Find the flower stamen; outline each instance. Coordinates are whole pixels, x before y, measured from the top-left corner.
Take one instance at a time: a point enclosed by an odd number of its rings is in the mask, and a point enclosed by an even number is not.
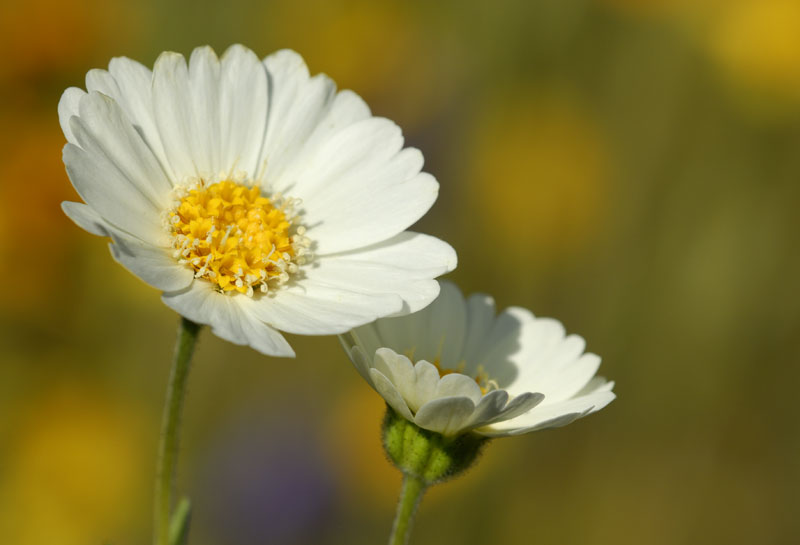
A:
[[[274,195],[272,199],[262,196],[258,185],[249,187],[240,182],[224,179],[213,183],[202,180],[176,190],[176,201],[165,217],[165,226],[172,237],[173,255],[180,262],[193,269],[196,278],[203,278],[213,283],[218,291],[225,293],[237,292],[252,297],[257,289],[263,294],[286,283],[311,257],[310,242],[302,225],[296,225],[297,217],[295,209],[300,200]]]

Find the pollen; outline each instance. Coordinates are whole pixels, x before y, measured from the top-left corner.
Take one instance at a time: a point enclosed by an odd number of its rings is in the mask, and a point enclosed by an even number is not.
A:
[[[286,283],[310,258],[310,240],[304,236],[305,228],[297,223],[295,208],[300,201],[293,199],[285,199],[278,195],[266,198],[257,185],[249,187],[243,183],[227,180],[210,183],[201,180],[177,191],[174,205],[165,216],[166,227],[172,238],[173,255],[178,261],[194,270],[195,277],[209,281],[222,293],[240,293],[251,297],[256,293],[266,293]]]

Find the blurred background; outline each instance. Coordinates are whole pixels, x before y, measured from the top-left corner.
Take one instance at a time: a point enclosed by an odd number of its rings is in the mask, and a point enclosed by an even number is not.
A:
[[[63,169],[56,106],[63,88],[83,85],[85,72],[123,54],[151,66],[159,52],[210,44],[219,51],[241,41],[262,56],[285,46],[301,52],[313,73],[322,71],[363,96],[376,113],[396,120],[441,184],[440,200],[417,228],[450,241],[460,254],[459,268],[450,276],[467,292],[490,291],[501,307],[516,304],[559,319],[605,359],[600,373],[617,381],[618,399],[605,410],[566,428],[493,442],[474,471],[426,496],[412,538],[415,544],[787,544],[800,542],[800,429],[796,396],[800,374],[800,255],[798,251],[800,159],[800,0],[560,0],[476,2],[262,1],[211,2],[3,1],[0,15],[0,277],[7,279],[0,301],[0,534],[11,545],[143,544],[150,540],[151,501],[157,433],[177,319],[156,293],[111,261],[105,242],[73,226],[59,210],[61,200],[77,200]],[[401,480],[382,455],[378,434],[384,403],[359,378],[333,338],[292,338],[297,360],[269,359],[205,333],[196,356],[186,410],[180,488],[195,500],[192,545],[309,544],[376,544],[387,538]]]

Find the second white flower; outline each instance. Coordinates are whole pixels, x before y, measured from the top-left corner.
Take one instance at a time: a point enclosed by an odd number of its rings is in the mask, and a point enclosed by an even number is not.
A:
[[[476,294],[466,299],[453,284],[443,281],[440,295],[430,306],[412,315],[385,319],[360,327],[341,337],[345,349],[361,375],[386,401],[391,408],[416,426],[448,436],[471,432],[490,437],[513,435],[564,425],[603,408],[614,399],[613,384],[595,375],[601,360],[596,354],[584,353],[585,341],[577,335],[566,335],[563,325],[556,320],[536,317],[526,309],[511,306],[496,317],[494,302],[488,295]]]

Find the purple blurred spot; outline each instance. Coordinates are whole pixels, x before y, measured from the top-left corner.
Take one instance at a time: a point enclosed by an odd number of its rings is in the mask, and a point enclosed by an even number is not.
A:
[[[315,435],[315,429],[307,424],[308,420],[296,415],[296,420],[265,421],[256,418],[264,412],[253,411],[227,426],[202,463],[202,477],[192,494],[198,523],[218,537],[218,542],[229,544],[295,543],[316,542],[314,538],[323,532],[336,506],[335,480],[322,454],[324,450]]]

